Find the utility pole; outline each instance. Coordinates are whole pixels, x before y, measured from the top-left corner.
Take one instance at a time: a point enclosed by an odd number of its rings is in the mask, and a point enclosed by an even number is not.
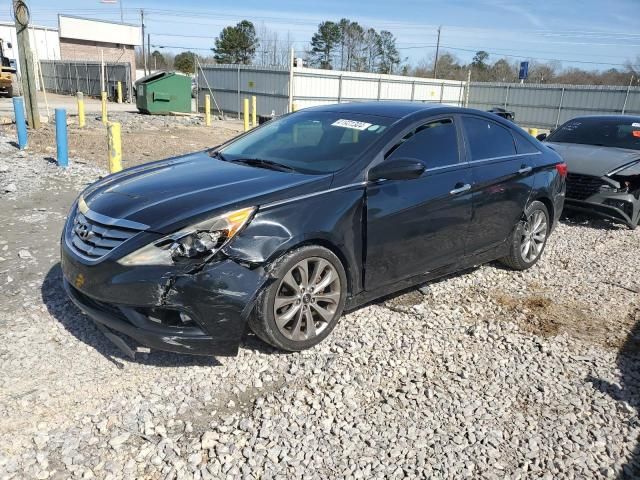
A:
[[[124,23],[123,3],[123,0],[119,0],[120,12],[121,19],[121,23]]]
[[[144,76],[148,75],[147,70],[147,59],[145,45],[145,32],[144,15],[144,11],[142,8],[140,11],[141,17],[142,39],[142,54],[144,62]]]
[[[25,0],[13,0],[13,8],[17,38],[22,88],[24,96],[28,123],[31,128],[36,129],[40,128],[40,118],[37,101],[36,85],[37,79],[35,72],[33,54],[31,49],[28,28],[30,17],[30,13]]]
[[[435,56],[434,67],[434,79],[437,78],[437,70],[439,53],[440,39],[441,30],[441,26],[439,26],[437,32],[437,43]]]
[[[149,73],[151,73],[151,45],[150,34],[147,34],[147,60],[149,67]]]

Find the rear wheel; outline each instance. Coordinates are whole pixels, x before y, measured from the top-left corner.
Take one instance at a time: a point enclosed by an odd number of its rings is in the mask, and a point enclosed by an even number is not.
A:
[[[305,246],[289,253],[274,263],[272,271],[277,280],[260,294],[257,303],[256,314],[250,319],[250,325],[255,334],[268,343],[283,350],[298,351],[312,347],[326,338],[336,325],[343,311],[347,289],[346,275],[340,260],[330,250],[315,246]]]
[[[524,213],[523,217],[514,230],[510,244],[510,251],[509,255],[501,259],[502,263],[516,270],[524,270],[534,265],[540,258],[546,245],[550,229],[549,213],[546,206],[541,201],[534,201],[527,208]]]

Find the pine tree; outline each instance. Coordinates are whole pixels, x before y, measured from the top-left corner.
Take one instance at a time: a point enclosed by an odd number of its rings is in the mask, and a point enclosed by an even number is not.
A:
[[[224,28],[218,38],[216,38],[214,51],[216,62],[224,64],[250,64],[254,56],[259,43],[253,23],[247,20],[243,20],[235,26],[229,26]]]
[[[318,32],[314,34],[311,40],[311,54],[313,63],[324,69],[333,69],[333,59],[335,51],[341,38],[339,25],[331,21],[325,21],[320,24],[318,28]]]

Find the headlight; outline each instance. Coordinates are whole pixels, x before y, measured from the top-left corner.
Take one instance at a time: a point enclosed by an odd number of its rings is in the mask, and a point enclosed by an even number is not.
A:
[[[255,207],[249,207],[224,214],[207,220],[183,229],[146,246],[118,260],[119,264],[128,266],[143,265],[172,265],[186,259],[194,259],[207,257],[214,254],[236,235],[239,230],[248,222],[255,210]]]

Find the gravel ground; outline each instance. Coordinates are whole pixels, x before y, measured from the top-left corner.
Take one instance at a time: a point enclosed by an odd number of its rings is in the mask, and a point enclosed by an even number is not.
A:
[[[640,232],[578,218],[562,222],[553,235],[541,263],[522,274],[491,264],[386,299],[346,315],[326,342],[309,351],[295,354],[278,353],[249,334],[236,358],[195,358],[154,351],[133,362],[123,357],[66,298],[60,284],[58,241],[66,211],[79,189],[105,172],[93,166],[76,162],[62,172],[41,153],[19,153],[10,144],[6,132],[0,132],[0,298],[0,478],[208,479],[213,478],[597,478],[632,477],[640,471],[639,424],[640,361],[636,336],[640,334],[640,283],[638,279]]]

